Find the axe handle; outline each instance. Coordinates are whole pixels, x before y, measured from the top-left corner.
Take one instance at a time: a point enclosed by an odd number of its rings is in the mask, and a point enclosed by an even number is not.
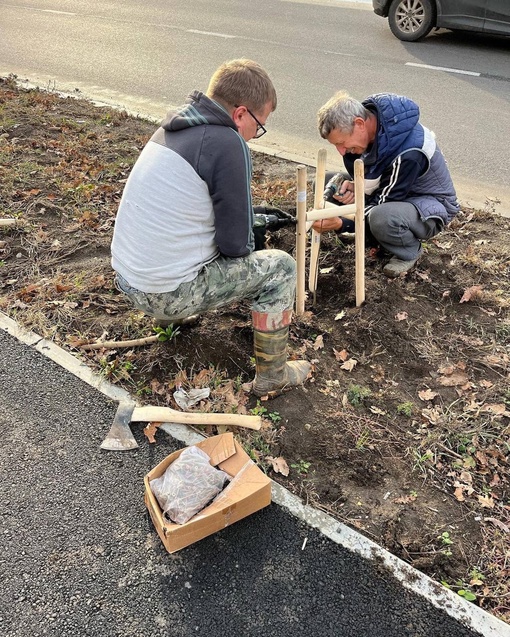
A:
[[[260,416],[254,416],[216,413],[182,412],[166,407],[150,406],[135,407],[131,420],[133,422],[169,422],[181,424],[208,425],[220,425],[239,426],[251,429],[258,430],[261,428],[262,421]]]

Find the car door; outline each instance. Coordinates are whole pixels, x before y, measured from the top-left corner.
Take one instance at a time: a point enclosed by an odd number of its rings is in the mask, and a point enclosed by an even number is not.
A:
[[[437,18],[437,26],[444,28],[482,31],[484,27],[487,0],[437,0],[438,9]],[[502,0],[502,4],[506,1]]]
[[[487,2],[484,29],[486,32],[506,35],[510,35],[510,4],[509,0],[486,0]]]

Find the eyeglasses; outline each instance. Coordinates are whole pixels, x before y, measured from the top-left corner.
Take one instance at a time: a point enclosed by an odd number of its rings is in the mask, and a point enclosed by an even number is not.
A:
[[[257,139],[263,136],[267,131],[265,128],[259,121],[251,111],[247,108],[248,112],[255,121],[257,124],[257,129],[256,133],[253,138]]]
[[[267,132],[266,128],[262,125],[252,112],[246,107],[245,107],[247,111],[250,115],[255,121],[257,125],[257,128],[256,133],[253,137],[253,139],[257,139],[261,137]],[[236,105],[235,108],[239,108],[239,105]]]

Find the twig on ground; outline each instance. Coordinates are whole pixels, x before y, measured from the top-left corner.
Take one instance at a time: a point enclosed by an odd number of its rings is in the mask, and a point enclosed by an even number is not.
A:
[[[107,349],[127,348],[146,345],[158,342],[159,338],[159,335],[158,335],[123,341],[107,341],[83,344],[78,347],[84,350]]]

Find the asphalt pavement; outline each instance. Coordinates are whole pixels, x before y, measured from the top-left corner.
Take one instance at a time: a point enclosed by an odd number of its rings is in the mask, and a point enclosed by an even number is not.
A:
[[[107,452],[99,448],[116,412],[116,402],[51,359],[51,348],[32,334],[20,341],[13,336],[12,323],[0,316],[0,431],[2,452],[0,458],[0,581],[0,633],[6,637],[69,636],[184,636],[233,637],[262,635],[281,637],[300,635],[330,637],[509,637],[509,627],[431,582],[426,595],[411,590],[423,576],[410,568],[399,575],[364,538],[322,514],[313,528],[294,497],[275,486],[273,504],[220,532],[174,554],[167,554],[153,527],[143,502],[143,476],[169,453],[186,444],[161,431],[156,445],[147,444],[140,424],[132,426],[140,448],[127,452]],[[351,549],[334,540],[335,534],[350,538]]]

